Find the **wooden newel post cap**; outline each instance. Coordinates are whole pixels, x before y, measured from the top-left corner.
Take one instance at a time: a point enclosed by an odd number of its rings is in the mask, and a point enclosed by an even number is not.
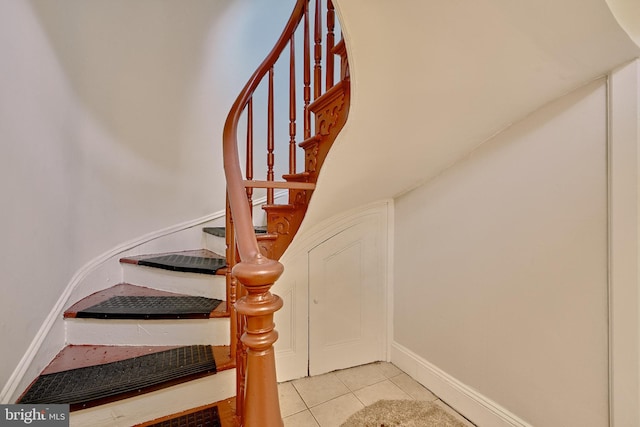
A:
[[[235,265],[232,270],[232,274],[251,292],[249,288],[254,287],[271,286],[281,275],[284,270],[283,265],[277,261],[264,257],[260,257],[251,262],[241,262]]]

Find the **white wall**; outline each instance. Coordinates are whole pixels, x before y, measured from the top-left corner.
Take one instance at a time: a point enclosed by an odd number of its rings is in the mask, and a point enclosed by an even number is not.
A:
[[[6,291],[0,301],[0,331],[3,340],[0,369],[0,385],[4,384],[74,272],[97,255],[132,238],[224,208],[224,184],[220,151],[222,126],[230,105],[250,74],[273,45],[291,11],[294,1],[240,0],[174,2],[169,0],[116,0],[51,2],[46,0],[0,2],[0,142],[0,182],[2,241],[0,252],[0,282]]]
[[[396,199],[395,224],[395,246],[394,341],[532,426],[608,426],[607,178],[606,82],[602,79],[549,104],[492,139],[436,179]]]
[[[74,185],[75,177],[73,166],[75,151],[71,143],[74,130],[70,118],[75,112],[75,104],[63,71],[50,48],[42,30],[28,2],[0,2],[0,66],[3,77],[0,81],[0,194],[1,198],[0,229],[2,240],[0,247],[0,280],[3,296],[0,300],[0,336],[3,342],[0,359],[0,384],[4,384],[23,354],[57,296],[72,273],[74,247],[73,196],[69,189]]]

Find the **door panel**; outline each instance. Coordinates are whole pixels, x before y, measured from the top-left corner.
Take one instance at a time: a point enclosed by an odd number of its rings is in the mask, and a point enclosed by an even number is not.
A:
[[[340,232],[309,251],[310,327],[309,339],[310,353],[309,368],[311,376],[335,370],[385,359],[386,328],[385,301],[386,248],[381,244],[384,237],[381,233],[380,216],[367,216],[355,225]]]

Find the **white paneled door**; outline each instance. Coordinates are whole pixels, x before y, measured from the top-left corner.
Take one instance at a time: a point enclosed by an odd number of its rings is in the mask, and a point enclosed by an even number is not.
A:
[[[386,216],[382,214],[373,214],[359,218],[358,222],[334,235],[309,251],[309,375],[317,375],[335,370],[385,359],[386,333],[386,232]]]

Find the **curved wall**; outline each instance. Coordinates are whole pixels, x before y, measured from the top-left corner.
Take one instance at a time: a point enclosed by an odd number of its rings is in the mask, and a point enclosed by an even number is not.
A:
[[[0,2],[0,65],[3,77],[0,83],[0,136],[3,152],[0,156],[0,195],[4,203],[0,215],[3,239],[0,255],[0,282],[8,291],[0,301],[0,331],[3,341],[0,371],[0,385],[4,385],[75,271],[91,259],[117,245],[153,231],[224,209],[225,188],[220,151],[222,126],[230,106],[251,73],[279,35],[295,1],[243,0],[193,0],[186,3],[167,0],[114,0],[53,2],[46,0]]]

